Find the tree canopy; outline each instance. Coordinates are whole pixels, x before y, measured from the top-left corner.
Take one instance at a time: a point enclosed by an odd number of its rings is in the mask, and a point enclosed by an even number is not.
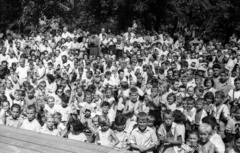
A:
[[[39,30],[43,31],[50,27],[58,20],[62,25],[66,24],[73,28],[77,27],[89,30],[92,30],[104,25],[115,30],[123,30],[132,25],[133,20],[137,21],[137,22],[142,29],[149,30],[153,29],[158,30],[163,26],[172,26],[172,34],[179,28],[184,27],[197,29],[199,35],[208,35],[211,37],[218,37],[227,38],[234,32],[239,34],[240,30],[240,0],[20,0],[22,1],[14,0],[3,0],[0,5],[1,7],[0,23],[2,31],[9,28],[23,32],[30,32]]]

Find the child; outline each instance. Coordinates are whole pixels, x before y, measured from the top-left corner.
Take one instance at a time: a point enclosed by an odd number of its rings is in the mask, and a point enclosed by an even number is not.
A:
[[[62,102],[60,106],[58,108],[56,112],[59,112],[62,116],[62,120],[61,122],[65,124],[68,120],[71,112],[72,112],[71,108],[69,105],[68,107],[69,99],[67,96],[63,95],[61,98]]]
[[[125,130],[126,126],[126,117],[123,115],[118,115],[117,117],[116,115],[115,122],[115,126],[116,130],[114,132],[116,136],[119,140],[119,142],[116,146],[117,149],[126,149],[126,150],[130,148],[128,141],[129,141],[129,136]]]
[[[182,149],[181,153],[195,153],[197,151],[198,147],[198,142],[199,138],[198,133],[197,131],[190,131],[188,134],[188,139],[186,143],[187,144],[183,144],[182,146]]]
[[[33,105],[29,105],[31,106],[28,106],[26,111],[27,117],[28,118],[24,119],[22,124],[20,128],[23,129],[32,131],[36,132],[40,132],[41,126],[37,120],[36,119],[36,107]]]
[[[197,86],[193,89],[195,90],[195,94],[194,97],[196,101],[198,98],[203,98],[204,88],[203,86]]]
[[[98,131],[96,137],[95,143],[101,145],[105,146],[112,147],[116,146],[119,142],[119,141],[117,137],[114,132],[110,129],[110,122],[108,118],[104,116],[100,116],[99,121],[99,125],[100,123],[101,130]]]
[[[149,104],[149,99],[147,94],[144,95],[144,100],[142,101],[137,101],[137,102],[134,109],[134,114],[138,114],[140,112],[144,112],[148,114],[149,114],[149,109],[150,111]]]
[[[167,104],[168,109],[170,109],[172,111],[176,110],[176,102],[175,104],[176,100],[176,95],[174,93],[170,93],[169,95],[168,93],[167,99],[168,103]]]
[[[14,99],[12,104],[16,104],[14,103],[19,104],[23,109],[24,103],[24,102],[21,97],[22,91],[19,89],[17,89],[14,93]]]
[[[234,140],[234,144],[232,148],[232,149],[229,150],[228,153],[239,153],[240,151],[240,144],[239,146],[240,142],[240,135],[238,132],[237,135],[236,135]]]
[[[59,106],[55,105],[55,98],[53,96],[49,96],[48,98],[47,96],[47,104],[45,104],[44,109],[44,110],[47,116],[48,115],[52,115],[57,112],[58,107]]]
[[[182,141],[182,134],[180,130],[179,132],[177,127],[176,129],[177,124],[174,121],[173,123],[174,118],[173,117],[173,112],[172,114],[171,110],[166,110],[164,114],[164,123],[160,125],[160,128],[158,129],[158,133],[161,145],[160,152],[164,153],[173,152],[177,152],[175,151],[180,150],[179,147],[180,146],[181,146],[183,142]]]
[[[0,104],[2,104],[2,107],[0,111],[0,124],[5,124],[6,122],[7,117],[9,117],[11,113],[10,108],[10,102],[6,101],[4,101]]]
[[[92,120],[91,129],[94,134],[96,134],[99,129],[99,117],[97,114],[96,116],[92,118]]]
[[[6,125],[12,127],[19,128],[21,126],[22,122],[22,118],[20,116],[21,110],[21,106],[17,104],[13,104],[11,108],[11,116],[7,117],[6,121]]]
[[[202,125],[202,119],[207,116],[208,116],[206,111],[203,109],[203,105],[205,102],[206,101],[202,98],[198,98],[200,99],[197,99],[196,103],[196,107],[197,111],[196,109],[195,122],[195,126],[198,127],[201,123]]]
[[[214,109],[214,116],[219,124],[220,126],[220,134],[223,139],[225,137],[224,130],[225,132],[225,127],[230,116],[230,112],[228,106],[222,103],[225,97],[225,95],[223,91],[216,91],[215,94],[215,103],[216,105]]]
[[[148,116],[146,113],[142,112],[141,111],[138,115],[137,120],[137,124],[138,122],[137,128],[135,128],[132,132],[130,136],[129,143],[130,141],[130,145],[132,149],[132,150],[140,152],[151,152],[157,147],[158,143],[158,139],[156,134],[153,129],[152,129],[149,127],[148,126],[147,120]]]
[[[54,115],[54,123],[56,130],[57,128],[59,132],[61,135],[66,128],[66,126],[64,126],[64,125],[61,121],[62,115],[58,112],[57,111]]]
[[[40,133],[42,133],[55,136],[60,136],[60,134],[58,130],[54,128],[56,127],[53,125],[55,124],[55,120],[53,115],[48,115],[46,119],[46,121],[45,125],[41,128]]]
[[[193,127],[193,125],[195,122],[196,108],[194,107],[195,101],[196,100],[192,97],[188,97],[187,100],[187,109],[188,110],[184,111],[184,113],[187,119],[187,124],[186,129],[191,131]]]
[[[154,126],[155,118],[153,115],[148,115],[147,120],[148,124],[148,128],[149,127],[155,131],[156,134],[156,127]]]
[[[83,129],[84,127],[82,123],[78,120],[75,121],[70,124],[70,133],[68,134],[68,138],[74,140],[85,142],[87,142],[87,138],[85,134],[83,133]]]
[[[205,111],[206,111],[208,115],[212,115],[214,108],[213,104],[214,102],[214,98],[215,100],[214,94],[211,92],[207,92],[204,96],[205,102],[203,107]]]
[[[127,101],[124,108],[123,113],[124,114],[128,115],[126,116],[134,120],[136,120],[136,116],[134,116],[134,109],[138,100],[139,96],[138,93],[138,89],[134,87],[132,89],[131,87],[129,92],[130,98],[131,99]]]
[[[199,145],[198,152],[207,153],[214,153],[214,145],[210,142],[210,138],[212,133],[212,127],[210,125],[203,123],[205,124],[201,124],[199,127],[199,138],[200,136]]]

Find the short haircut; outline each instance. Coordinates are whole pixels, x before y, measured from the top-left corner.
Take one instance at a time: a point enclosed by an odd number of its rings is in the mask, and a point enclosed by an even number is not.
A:
[[[13,108],[17,108],[20,112],[21,108],[21,106],[20,105],[15,103],[16,104],[14,104],[11,106],[11,110],[13,110]]]
[[[147,120],[149,121],[153,121],[153,123],[156,119],[155,116],[151,115],[148,115]]]
[[[74,132],[82,132],[84,128],[84,125],[78,120],[75,121],[71,124]]]
[[[223,91],[216,91],[215,94],[215,98],[217,95],[221,96],[219,97],[223,99],[224,97],[225,99],[225,95]]]
[[[102,107],[106,106],[110,107],[110,103],[106,101],[105,100],[102,104]]]
[[[133,88],[130,88],[129,92],[131,93],[129,94],[137,93],[138,95],[138,89],[134,87],[132,87]]]
[[[199,128],[199,132],[205,133],[206,132],[209,134],[211,134],[213,129],[212,128],[209,124],[203,123],[204,124],[200,124]]]
[[[54,117],[62,118],[62,114],[58,112],[56,112],[55,114],[54,112]]]
[[[187,103],[191,103],[189,102],[195,103],[195,99],[192,97],[188,97],[187,99]]]
[[[67,103],[69,103],[69,97],[65,95],[62,95],[61,98],[62,102]]]
[[[198,98],[196,101],[196,103],[200,103],[204,104],[205,102],[206,101],[202,98]]]
[[[117,126],[126,125],[126,120],[127,120],[125,115],[119,114],[121,115],[117,115],[115,119],[115,123]]]
[[[200,86],[197,86],[194,88],[195,92],[198,91],[202,93],[204,92],[204,87]]]
[[[49,96],[48,95],[47,100],[52,99],[54,102],[55,100],[56,99],[52,96]]]
[[[110,121],[108,117],[106,116],[100,116],[99,119],[99,125],[101,126],[110,125]]]
[[[173,112],[171,110],[167,109],[164,113],[164,118],[165,116],[165,115],[169,115],[173,116]]]
[[[167,99],[171,97],[173,97],[175,102],[176,98],[176,95],[173,93],[171,93],[167,95]]]
[[[137,119],[137,120],[144,119],[146,119],[147,121],[148,115],[144,112],[140,112],[139,114],[138,112]]]
[[[6,104],[10,105],[10,102],[6,100],[5,100],[1,102],[1,105],[3,105],[3,103],[8,103]]]
[[[207,116],[203,118],[202,121],[204,123],[209,124],[212,128],[213,129],[217,126],[217,122],[215,117],[213,116]]]
[[[27,105],[27,110],[34,110],[35,114],[36,112],[36,106],[34,105],[29,105],[28,107]]]

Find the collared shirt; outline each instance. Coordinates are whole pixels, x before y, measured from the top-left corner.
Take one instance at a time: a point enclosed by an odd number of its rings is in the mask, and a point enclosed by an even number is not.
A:
[[[145,131],[143,132],[140,131],[139,128],[136,128],[131,132],[129,141],[131,144],[135,144],[139,146],[148,147],[152,145],[157,145],[158,143],[158,139],[156,134],[154,130],[148,127],[147,127]]]
[[[115,130],[114,132],[117,137],[119,141],[119,142],[115,147],[119,149],[126,148],[129,142],[129,136],[126,131],[118,132],[120,131]]]
[[[12,127],[19,128],[21,125],[23,121],[22,118],[18,117],[20,118],[14,119],[11,117],[13,116],[8,116],[10,117],[7,117],[6,121],[6,125]]]

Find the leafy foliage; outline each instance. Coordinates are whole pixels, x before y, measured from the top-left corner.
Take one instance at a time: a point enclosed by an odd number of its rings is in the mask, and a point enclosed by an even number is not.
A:
[[[132,21],[136,20],[143,29],[151,30],[152,29],[158,30],[161,25],[172,25],[174,30],[180,27],[193,27],[199,31],[199,34],[203,35],[207,34],[213,37],[224,37],[228,38],[232,32],[240,33],[240,0],[20,0],[10,0],[12,1],[2,0],[0,14],[1,23],[0,24],[2,29],[11,28],[24,32],[28,32],[40,30],[43,31],[51,27],[53,22],[57,19],[62,25],[66,24],[72,26],[69,28],[74,28],[76,27],[91,30],[105,24],[116,28],[119,30],[125,30],[128,26],[132,26]]]

